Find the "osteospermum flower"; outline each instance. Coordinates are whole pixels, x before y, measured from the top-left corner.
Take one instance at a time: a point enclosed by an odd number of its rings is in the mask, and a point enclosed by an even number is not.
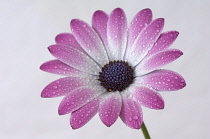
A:
[[[164,100],[157,91],[174,91],[182,88],[186,86],[184,79],[178,73],[168,70],[160,70],[161,67],[177,59],[183,54],[180,50],[167,48],[175,41],[179,33],[176,31],[170,31],[161,33],[164,25],[164,19],[160,18],[152,20],[152,13],[150,9],[145,9],[137,13],[128,27],[127,25],[126,16],[122,9],[117,8],[109,15],[102,11],[97,11],[93,14],[92,21],[92,27],[82,20],[77,19],[73,19],[70,24],[72,33],[62,33],[56,36],[55,41],[57,43],[48,47],[51,54],[58,59],[49,61],[41,65],[41,69],[47,72],[67,76],[51,83],[44,88],[41,94],[42,97],[48,98],[61,96],[65,96],[59,105],[58,112],[61,115],[71,113],[70,124],[73,129],[81,128],[84,125],[98,112],[101,120],[107,127],[113,125],[119,116],[125,124],[130,127],[136,129],[140,129],[143,121],[142,106],[154,109],[164,109]]]

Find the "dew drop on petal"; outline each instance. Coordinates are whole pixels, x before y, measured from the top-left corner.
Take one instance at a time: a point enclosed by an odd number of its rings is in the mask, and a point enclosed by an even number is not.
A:
[[[57,89],[58,87],[57,86],[53,86],[53,89]]]
[[[138,120],[138,116],[133,116],[134,121],[135,120]]]

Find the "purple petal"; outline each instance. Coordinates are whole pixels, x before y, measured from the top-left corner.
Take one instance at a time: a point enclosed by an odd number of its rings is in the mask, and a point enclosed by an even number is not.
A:
[[[107,29],[108,15],[103,11],[96,11],[93,15],[92,20],[92,25],[94,30],[95,28],[95,30],[98,34],[102,40],[106,48],[108,46],[107,37]]]
[[[142,124],[143,118],[142,110],[139,104],[130,98],[124,96],[123,99],[122,109],[120,115],[120,117],[125,124],[129,127],[135,129],[140,129]]]
[[[48,98],[61,96],[65,95],[70,92],[74,90],[79,87],[83,86],[87,84],[85,78],[81,79],[83,78],[71,77],[65,77],[67,78],[62,78],[55,81],[54,81],[48,85],[44,88],[41,94],[42,97]]]
[[[85,54],[78,50],[70,46],[60,45],[56,44],[58,45],[52,45],[48,47],[49,50],[51,54],[57,58],[61,61],[70,66],[76,69],[83,71],[87,73],[94,74],[98,74],[101,69],[100,68],[92,59]]]
[[[137,75],[142,75],[148,73],[169,63],[170,63],[178,58],[182,55],[184,54],[179,50],[175,49],[167,49],[169,50],[165,50],[155,54],[146,59],[145,59],[138,65],[137,66],[135,70],[136,70],[136,75],[139,76]]]
[[[100,102],[98,98],[97,98],[93,100],[84,106],[77,110],[73,112],[72,113],[70,119],[70,124],[73,129],[77,129],[81,127],[91,120],[96,114],[98,112],[99,104]]]
[[[144,106],[152,109],[163,109],[164,107],[164,101],[160,94],[156,91],[152,89],[150,89],[144,86],[134,86],[130,88],[129,89],[129,93],[130,91],[135,101]]]
[[[99,84],[97,85],[92,84],[85,87],[79,88],[75,90],[70,93],[65,97],[64,98],[61,102],[59,106],[58,111],[59,115],[62,115],[70,113],[77,110],[100,95],[106,91],[103,87],[102,89]]]
[[[107,47],[107,51],[109,55],[110,61],[117,60],[122,60],[125,52],[127,39],[127,21],[126,16],[123,10],[119,8],[118,8],[114,10],[113,10],[109,18],[107,27],[107,31],[108,41],[109,47]]]
[[[152,11],[149,9],[146,9],[142,10],[136,14],[136,15],[133,19],[130,25],[128,33],[128,43],[126,53],[127,54],[129,53],[132,46],[134,42],[142,30],[151,22],[152,18]]]
[[[186,85],[185,81],[183,77],[177,73],[169,70],[156,70],[146,75],[135,78],[136,82],[137,83],[145,85],[153,88],[157,90],[164,91],[173,91],[181,89],[185,87]]]
[[[109,127],[113,124],[114,124],[118,117],[120,113],[122,104],[122,99],[120,94],[118,93],[120,92],[108,92],[108,93],[103,95],[102,98],[100,105],[99,111],[99,115],[101,120],[105,125]]]
[[[86,23],[83,21],[77,19],[73,19],[71,22],[71,28],[74,35],[76,39],[83,49],[96,61],[102,66],[108,63],[108,58],[103,44],[97,33]]]
[[[163,28],[164,24],[164,19],[162,18],[158,18],[160,19],[153,20],[151,24],[146,27],[139,35],[135,41],[131,49],[131,53],[128,55],[127,60],[130,61],[133,66],[134,66],[140,62],[147,54],[148,52],[152,47],[159,36]]]
[[[52,60],[47,62],[46,62],[41,65],[40,68],[41,70],[51,73],[62,75],[74,77],[83,77],[89,75],[85,73],[69,66],[62,62],[58,60]]]
[[[61,33],[57,35],[55,39],[56,43],[59,44],[63,44],[73,46],[75,48],[76,48],[81,51],[84,52],[84,51],[78,43],[75,38],[71,33]]]
[[[154,45],[147,55],[147,57],[152,55],[153,54],[154,54],[167,48],[171,45],[172,45],[174,41],[175,41],[179,34],[179,32],[175,31],[168,31],[170,32],[165,32],[161,34],[157,41],[156,41]]]

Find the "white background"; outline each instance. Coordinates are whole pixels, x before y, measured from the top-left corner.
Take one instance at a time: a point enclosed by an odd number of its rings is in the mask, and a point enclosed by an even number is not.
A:
[[[90,23],[92,14],[97,10],[103,10],[109,13],[116,7],[122,7],[125,11],[129,22],[138,11],[145,8],[151,8],[153,12],[153,18],[165,17],[165,26],[164,31],[175,30],[179,31],[180,35],[172,47],[183,51],[184,55],[174,62],[164,67],[175,71],[181,74],[186,79],[187,85],[184,89],[174,92],[161,92],[166,104],[164,110],[152,110],[147,108],[143,108],[144,120],[153,139],[209,139],[210,135],[209,131],[210,127],[210,76],[209,72],[210,62],[210,7],[209,9],[210,1],[206,0],[152,0],[109,0],[104,1],[94,0],[62,0],[58,1],[52,0],[0,0],[0,88],[0,139],[84,139],[88,138],[97,139],[112,139],[116,138],[123,139],[138,139],[143,138],[141,131],[128,128],[124,124],[120,119],[110,128],[106,127],[100,120],[97,114],[90,122],[80,129],[74,131],[69,125],[69,115],[61,116],[57,115],[57,108],[62,97],[48,99],[40,97],[40,93],[45,86],[52,81],[61,77],[61,76],[50,74],[39,70],[39,66],[44,62],[53,59],[46,47],[54,43],[54,38],[58,33],[65,32],[70,32],[69,25],[70,20],[74,18],[78,18]]]

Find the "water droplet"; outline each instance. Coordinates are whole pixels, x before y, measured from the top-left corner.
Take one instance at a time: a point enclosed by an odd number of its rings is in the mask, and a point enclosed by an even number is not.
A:
[[[185,82],[182,78],[181,82],[184,83]]]
[[[135,120],[138,120],[138,116],[133,116],[134,121]]]

